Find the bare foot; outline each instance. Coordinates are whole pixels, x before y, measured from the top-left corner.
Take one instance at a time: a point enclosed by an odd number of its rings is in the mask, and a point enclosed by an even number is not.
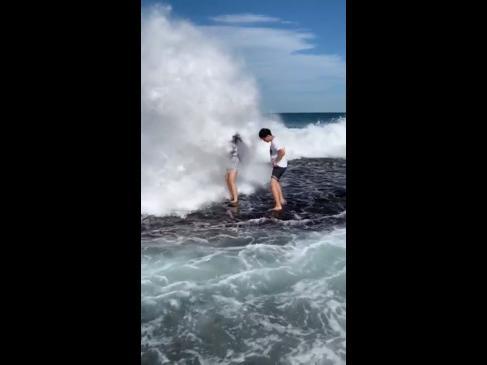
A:
[[[282,206],[279,207],[277,206],[273,208],[272,211],[281,211],[282,210]]]
[[[230,204],[234,205],[238,204],[238,200],[232,200],[231,199]]]

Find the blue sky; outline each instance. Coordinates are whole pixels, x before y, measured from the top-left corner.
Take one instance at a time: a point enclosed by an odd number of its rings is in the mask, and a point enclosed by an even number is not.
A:
[[[169,4],[175,16],[189,20],[210,36],[218,38],[229,47],[236,55],[244,60],[248,70],[256,78],[262,98],[261,107],[264,112],[344,112],[346,107],[345,69],[346,43],[346,19],[345,0],[174,0],[166,1],[142,0],[142,7],[157,3]]]

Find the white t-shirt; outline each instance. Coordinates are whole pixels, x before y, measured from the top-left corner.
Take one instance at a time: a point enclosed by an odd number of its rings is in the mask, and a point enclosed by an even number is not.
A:
[[[240,158],[239,157],[238,145],[236,143],[232,142],[230,142],[228,146],[228,150],[227,150],[230,156],[230,159],[236,158]]]
[[[278,138],[274,136],[271,142],[270,149],[271,161],[278,158],[278,150],[279,150],[285,147],[280,143],[280,142]],[[286,166],[287,168],[287,162],[286,155],[284,155],[282,159],[277,163],[277,166],[285,168]]]

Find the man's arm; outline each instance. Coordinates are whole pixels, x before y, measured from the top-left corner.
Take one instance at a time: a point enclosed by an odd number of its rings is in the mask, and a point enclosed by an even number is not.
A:
[[[274,162],[275,164],[279,163],[285,154],[285,148],[282,148],[277,151],[277,157]]]

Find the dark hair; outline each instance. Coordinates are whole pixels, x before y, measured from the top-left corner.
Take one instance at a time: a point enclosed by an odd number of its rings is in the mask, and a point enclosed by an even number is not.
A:
[[[234,144],[242,142],[241,135],[240,137],[239,133],[237,133],[232,136],[232,141]]]
[[[270,130],[266,128],[262,128],[259,132],[259,136],[260,138],[264,138],[270,135],[272,135]]]

